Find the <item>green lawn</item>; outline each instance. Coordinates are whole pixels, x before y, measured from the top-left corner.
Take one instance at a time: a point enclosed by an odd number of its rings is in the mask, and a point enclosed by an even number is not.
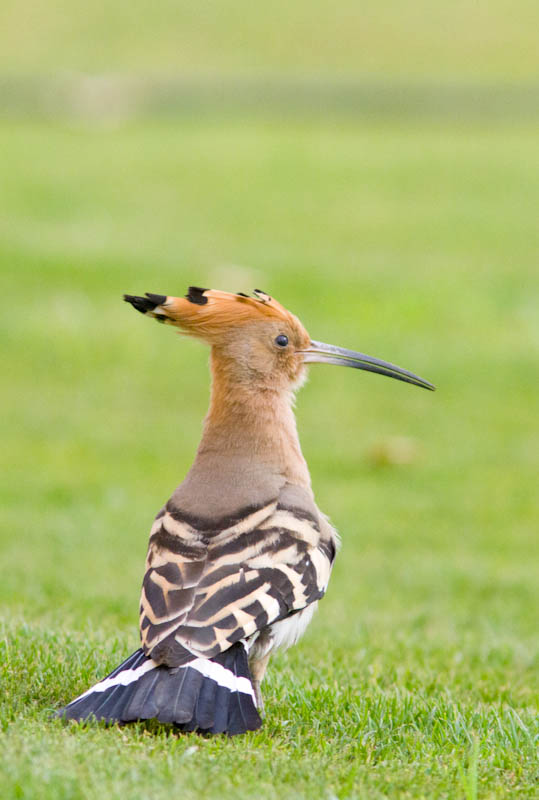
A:
[[[393,121],[224,119],[211,115],[202,120],[139,121],[115,126],[3,121],[0,126],[0,233],[2,385],[1,679],[0,794],[4,798],[269,798],[533,798],[539,792],[538,652],[539,288],[538,249],[539,160],[537,126]],[[177,736],[165,729],[76,727],[49,720],[49,712],[88,687],[137,647],[138,598],[149,528],[154,514],[184,475],[194,454],[208,397],[207,354],[204,348],[146,320],[120,301],[123,292],[183,293],[189,283],[237,291],[260,287],[294,310],[316,339],[362,350],[413,369],[439,386],[435,395],[369,374],[316,366],[298,399],[298,422],[318,501],[342,533],[343,545],[326,598],[301,645],[273,659],[265,686],[267,719],[261,732],[232,740]]]
[[[208,0],[198,3],[188,0],[160,0],[114,1],[54,0],[3,0],[0,12],[0,71],[12,74],[55,70],[101,72],[212,74],[362,76],[403,80],[469,80],[483,82],[537,81],[539,66],[536,35],[539,16],[536,0],[445,1],[441,0],[339,0],[297,0],[293,3],[279,0],[263,4],[240,0]]]

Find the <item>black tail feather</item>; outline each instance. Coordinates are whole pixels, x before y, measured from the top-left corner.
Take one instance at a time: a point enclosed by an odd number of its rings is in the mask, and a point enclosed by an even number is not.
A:
[[[196,702],[198,694],[203,684],[204,678],[200,673],[194,674],[187,672],[177,692],[173,693],[174,711],[175,718],[181,723],[188,723],[193,719]]]
[[[162,680],[166,680],[166,673],[161,672],[158,668],[143,675],[138,681],[129,703],[121,713],[121,717],[122,721],[134,721],[140,719],[150,719],[157,717],[158,709],[154,695],[155,686]]]
[[[178,726],[181,730],[234,735],[259,728],[262,722],[256,708],[245,647],[238,642],[225,652],[212,659],[195,659],[186,665],[172,669],[156,665],[139,649],[106,678],[56,713],[61,718],[81,721],[93,718],[110,722],[128,722],[138,720],[153,719]]]
[[[219,734],[224,732],[227,730],[230,704],[226,688],[221,687],[217,687],[214,708],[214,717],[212,726],[208,729],[211,734]]]
[[[187,670],[183,669],[177,673],[173,672],[169,675],[169,680],[171,684],[168,698],[163,698],[159,718],[162,723],[169,723],[180,722],[182,714],[181,709],[181,699],[188,675]]]
[[[205,681],[202,686],[198,695],[195,713],[194,715],[201,729],[207,730],[211,729],[214,723],[215,715],[215,705],[218,686],[214,681]]]
[[[240,733],[245,730],[249,729],[251,722],[252,713],[251,709],[254,703],[245,703],[246,695],[238,692],[230,699],[229,713],[227,729],[230,735],[235,735]],[[230,665],[236,677],[240,677],[237,662],[236,660]],[[259,715],[255,708],[256,715]]]
[[[106,707],[102,704],[101,708],[99,709],[101,712],[106,711],[106,722],[113,722],[119,719],[123,711],[129,703],[135,691],[135,685],[131,686],[118,688],[114,697],[110,696],[110,703],[107,702],[107,698],[104,702],[107,703]],[[98,711],[96,711],[96,716],[98,719]]]

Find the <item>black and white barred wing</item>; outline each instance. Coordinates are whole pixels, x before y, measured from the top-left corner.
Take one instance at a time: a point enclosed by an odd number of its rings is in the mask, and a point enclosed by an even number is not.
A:
[[[140,631],[143,650],[157,661],[172,666],[176,666],[190,659],[193,655],[176,643],[175,635],[193,605],[197,587],[202,577],[207,558],[207,543],[205,537],[193,527],[178,520],[177,515],[165,508],[157,516],[151,531],[141,596],[140,613]]]
[[[229,647],[234,642],[248,637],[272,623],[308,606],[324,595],[329,578],[333,554],[331,546],[321,538],[320,527],[316,518],[296,509],[287,509],[278,504],[273,514],[256,529],[241,533],[223,532],[212,541],[204,573],[196,592],[195,602],[178,634],[187,647],[196,647],[198,651],[210,656]]]
[[[187,561],[188,551],[174,552],[175,542],[165,542],[165,536],[154,540],[154,546],[158,551],[160,576],[165,571],[168,577],[173,577],[173,567],[178,566],[181,578],[189,572],[193,579],[189,587],[180,582],[167,588],[168,606],[161,609],[168,619],[157,623],[164,628],[157,629],[151,619],[162,619],[149,604],[149,592],[143,592],[142,632],[145,651],[154,658],[170,665],[182,663],[193,654],[210,658],[230,647],[234,643],[250,636],[276,621],[283,619],[317,601],[325,592],[335,551],[333,533],[327,524],[323,524],[315,508],[288,504],[284,491],[278,500],[247,514],[240,520],[218,532],[207,532],[204,536],[205,559]],[[198,568],[200,572],[195,587],[192,582]],[[179,603],[176,610],[173,605],[176,591]],[[186,611],[186,601],[192,603]],[[189,536],[194,536],[190,527]]]
[[[196,518],[181,511],[170,502],[157,516],[151,531],[140,604],[140,628],[143,651],[156,661],[171,666],[178,666],[201,654],[197,648],[187,648],[178,634],[194,604],[198,588],[208,564],[210,541],[219,533],[240,533],[251,530],[261,523],[276,509],[277,501],[256,509],[247,509],[231,518],[212,520]]]

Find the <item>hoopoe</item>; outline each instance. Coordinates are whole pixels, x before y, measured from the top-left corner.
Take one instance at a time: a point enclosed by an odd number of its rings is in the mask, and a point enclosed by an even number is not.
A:
[[[298,318],[265,293],[256,289],[252,296],[191,287],[185,298],[152,294],[142,297],[127,295],[123,298],[141,313],[205,341],[211,348],[212,387],[210,405],[196,457],[184,481],[157,515],[151,531],[140,608],[141,647],[107,677],[58,712],[60,717],[82,721],[91,717],[109,722],[126,722],[153,718],[186,731],[238,734],[260,727],[263,705],[260,687],[272,651],[293,645],[304,632],[326,590],[340,537],[315,504],[308,468],[299,445],[292,398],[305,379],[307,363],[327,363],[371,371],[432,390],[432,384],[406,370],[364,354],[312,340]]]

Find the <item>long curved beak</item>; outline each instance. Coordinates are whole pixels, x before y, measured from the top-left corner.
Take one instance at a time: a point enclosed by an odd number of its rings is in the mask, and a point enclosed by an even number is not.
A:
[[[311,341],[310,347],[302,351],[305,363],[321,363],[338,365],[350,367],[380,374],[433,391],[436,387],[428,381],[407,370],[385,361],[354,351],[321,342]]]

